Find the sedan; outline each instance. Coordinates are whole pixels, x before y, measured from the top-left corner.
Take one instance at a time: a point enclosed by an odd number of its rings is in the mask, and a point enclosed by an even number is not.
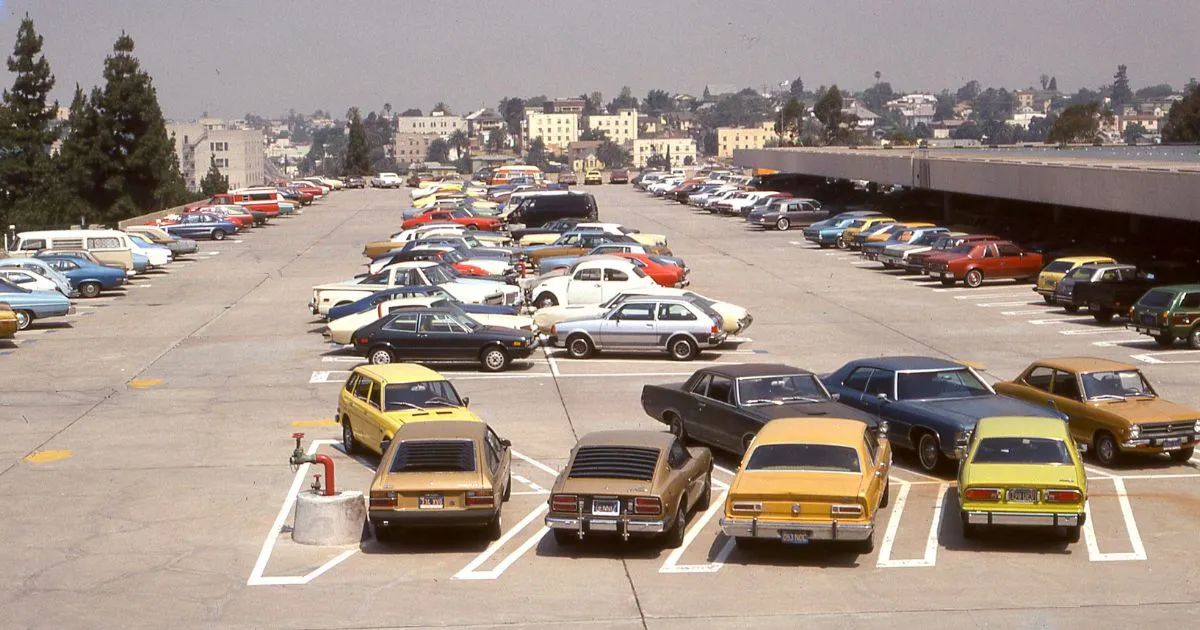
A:
[[[126,273],[120,269],[96,264],[77,258],[62,256],[42,258],[53,268],[66,276],[72,287],[84,298],[94,298],[99,296],[102,291],[117,289],[126,283]]]
[[[600,317],[593,319],[572,319],[557,324],[551,329],[550,345],[565,347],[572,358],[581,359],[588,358],[597,350],[631,350],[667,352],[673,359],[683,361],[694,359],[702,349],[719,347],[725,341],[725,334],[720,325],[720,314],[685,298],[655,297],[635,297],[625,301]]]
[[[365,356],[372,365],[387,364],[397,361],[478,361],[484,371],[497,372],[507,369],[513,359],[529,358],[537,344],[537,338],[532,332],[483,325],[450,309],[440,308],[415,308],[401,310],[380,319],[358,330],[353,336],[354,350]]]
[[[0,303],[7,304],[16,315],[18,330],[25,330],[37,319],[64,316],[75,312],[75,307],[71,304],[70,300],[57,291],[31,291],[18,286],[0,277]]]
[[[162,226],[170,235],[188,238],[201,238],[219,241],[237,233],[238,229],[236,225],[220,216],[208,213],[193,213],[181,216],[177,223]]]

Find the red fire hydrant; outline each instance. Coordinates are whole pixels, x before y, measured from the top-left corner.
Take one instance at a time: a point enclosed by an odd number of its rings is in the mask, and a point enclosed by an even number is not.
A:
[[[302,464],[320,464],[324,466],[325,474],[325,487],[323,493],[324,496],[335,496],[335,488],[334,467],[332,459],[323,454],[309,455],[301,448],[301,441],[305,434],[300,432],[291,434],[295,441],[295,448],[289,460],[292,466],[298,466]]]

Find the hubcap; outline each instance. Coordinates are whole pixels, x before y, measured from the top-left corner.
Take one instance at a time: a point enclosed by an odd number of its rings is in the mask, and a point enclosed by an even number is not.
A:
[[[935,441],[930,437],[926,435],[921,439],[921,464],[927,469],[932,469],[937,459],[937,446]]]
[[[30,319],[28,315],[23,311],[18,311],[16,314],[18,328],[22,330],[26,329],[30,323]]]
[[[586,342],[581,339],[572,342],[571,346],[571,350],[574,355],[579,356],[584,356],[587,352],[587,346]]]
[[[503,364],[504,358],[502,354],[498,351],[493,350],[488,353],[485,358],[486,363],[492,368],[498,368]]]
[[[1102,460],[1109,461],[1113,458],[1114,446],[1111,440],[1106,437],[1102,437],[1099,441],[1097,450]]]
[[[390,356],[387,352],[383,351],[378,351],[372,355],[372,362],[376,364],[387,364],[391,362]]]
[[[686,342],[682,341],[676,343],[674,347],[675,351],[675,355],[679,357],[684,357],[690,355],[690,345]]]
[[[351,426],[348,420],[343,423],[343,445],[345,451],[349,452],[353,445],[353,435]]]

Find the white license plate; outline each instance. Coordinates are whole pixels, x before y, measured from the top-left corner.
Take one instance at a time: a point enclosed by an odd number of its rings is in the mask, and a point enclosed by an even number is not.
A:
[[[618,500],[593,500],[592,507],[592,514],[599,516],[615,516],[619,515],[620,505]]]
[[[1161,441],[1162,448],[1174,450],[1180,448],[1182,444],[1182,439],[1178,438],[1172,438],[1170,439],[1165,439]]]
[[[787,544],[803,545],[809,543],[811,532],[807,530],[785,530],[780,533],[782,543]]]
[[[1033,503],[1037,501],[1038,493],[1036,489],[1022,488],[1015,488],[1007,490],[1007,498],[1009,502]]]
[[[428,494],[426,495],[421,495],[418,499],[418,505],[419,509],[442,509],[444,506],[444,496],[439,494]]]

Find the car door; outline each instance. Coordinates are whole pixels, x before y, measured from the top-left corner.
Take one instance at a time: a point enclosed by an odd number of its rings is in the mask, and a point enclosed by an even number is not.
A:
[[[490,479],[494,495],[495,505],[500,506],[504,495],[506,486],[511,483],[510,473],[511,455],[501,442],[490,426],[486,431],[482,445],[484,462]]]
[[[403,360],[426,358],[424,347],[417,338],[418,324],[418,312],[402,312],[393,315],[391,320],[380,328],[381,340],[386,341],[396,353],[397,357]]]
[[[1002,243],[995,246],[997,255],[1000,272],[989,274],[994,278],[1023,278],[1033,273],[1028,269],[1029,265],[1023,251],[1015,245],[1008,243]]]
[[[888,482],[888,465],[887,460],[883,459],[886,455],[875,432],[871,431],[864,431],[863,438],[863,447],[866,457],[864,473],[868,480],[867,502],[869,509],[874,510],[879,504],[882,498],[883,490]]]
[[[740,455],[744,452],[743,441],[747,433],[742,424],[736,404],[736,391],[734,379],[718,374],[713,374],[704,400],[701,406],[701,421],[710,427],[712,434],[712,444]]]
[[[600,288],[600,300],[605,301],[617,295],[630,285],[631,279],[627,272],[619,268],[604,267]]]
[[[456,358],[458,354],[456,346],[460,343],[464,332],[461,327],[449,314],[440,312],[419,313],[418,329],[415,342],[420,348],[419,353],[427,359],[447,359]]]
[[[657,338],[657,323],[654,318],[656,304],[652,302],[641,302],[622,305],[601,322],[599,338],[601,346],[605,348],[642,348],[655,345]]]
[[[586,267],[578,269],[569,284],[567,292],[567,303],[572,305],[581,304],[598,304],[603,302],[602,281],[603,273],[601,267]]]
[[[359,436],[364,443],[371,444],[377,444],[380,437],[379,429],[375,415],[370,412],[369,400],[372,388],[375,383],[371,378],[361,374],[355,384],[351,402],[353,410],[352,416],[354,433]]]
[[[880,368],[875,368],[868,381],[862,396],[862,409],[876,415],[881,419],[894,420],[891,416],[895,416],[900,414],[889,413],[889,408],[896,402],[895,383],[896,374],[892,371]],[[907,421],[901,419],[897,424],[897,428],[903,430],[906,434],[909,427]]]
[[[363,412],[368,420],[367,425],[370,436],[370,444],[379,446],[384,438],[391,439],[397,427],[385,416],[383,405],[384,383],[370,378],[371,386]]]
[[[1087,406],[1083,401],[1082,393],[1077,374],[1067,371],[1055,369],[1050,393],[1047,402],[1052,407],[1068,416],[1068,427],[1073,439],[1080,442],[1091,442],[1092,436],[1097,429],[1106,428],[1111,431],[1111,427],[1101,426],[1091,415]]]

